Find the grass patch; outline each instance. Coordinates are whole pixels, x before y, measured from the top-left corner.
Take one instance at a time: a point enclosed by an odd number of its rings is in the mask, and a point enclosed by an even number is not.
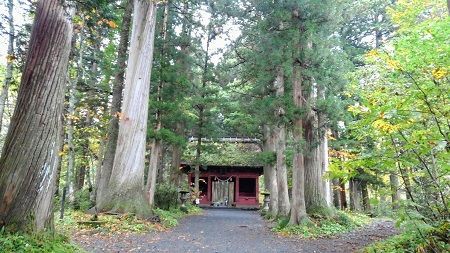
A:
[[[278,220],[277,226],[273,228],[274,231],[279,233],[285,236],[298,236],[302,238],[311,238],[326,237],[338,234],[347,232],[367,224],[372,220],[367,216],[362,214],[354,213],[348,213],[341,211],[336,211],[333,216],[326,217],[324,216],[318,216],[310,218],[310,220],[300,225],[292,226],[288,224],[289,220],[288,218],[282,218]]]
[[[367,253],[394,253],[415,252],[422,253],[429,252],[442,253],[450,251],[450,223],[446,221],[434,227],[424,228],[423,226],[421,229],[422,236],[416,229],[405,229],[404,232],[398,235],[376,243],[372,244],[365,248],[362,252]]]
[[[17,233],[11,234],[4,232],[0,232],[0,251],[6,253],[18,253],[16,252],[25,253],[31,253],[52,252],[71,253],[86,252],[75,245],[70,243],[68,237],[61,235],[39,234],[33,235],[21,234]]]
[[[134,215],[129,214],[119,215],[98,214],[98,220],[102,224],[79,224],[80,221],[87,222],[93,218],[93,214],[87,214],[80,211],[67,211],[63,220],[55,219],[55,227],[58,232],[65,235],[70,235],[74,232],[112,233],[119,232],[124,232],[145,233],[149,231],[161,231],[178,225],[178,220],[179,220],[188,215],[197,214],[201,213],[201,209],[193,206],[188,206],[188,213],[182,212],[179,208],[175,208],[168,210],[154,209],[154,215],[158,217],[161,222],[156,222],[153,220],[147,220],[139,219]]]
[[[60,233],[67,235],[71,234],[75,231],[90,231],[102,233],[127,232],[144,233],[153,230],[160,230],[159,226],[151,221],[138,219],[133,215],[112,215],[100,214],[97,220],[103,223],[99,224],[79,224],[78,222],[82,221],[83,222],[92,220],[93,214],[86,214],[80,211],[67,211],[66,215],[63,220],[56,219],[55,224],[56,230]]]
[[[166,228],[169,228],[174,227],[178,225],[178,221],[188,215],[194,215],[199,214],[203,211],[198,207],[190,205],[187,206],[187,212],[182,212],[179,208],[175,208],[168,210],[158,209],[160,208],[154,209],[154,213],[159,216],[161,220],[161,224]]]

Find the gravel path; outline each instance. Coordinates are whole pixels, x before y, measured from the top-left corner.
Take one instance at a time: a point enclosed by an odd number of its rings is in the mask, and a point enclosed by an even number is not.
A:
[[[213,253],[239,252],[272,253],[317,252],[340,252],[344,253],[353,252],[374,241],[382,239],[396,233],[391,222],[379,220],[364,228],[337,237],[312,240],[304,240],[280,237],[269,230],[265,222],[257,212],[228,209],[209,209],[199,216],[192,216],[185,219],[172,231],[158,233],[154,232],[142,235],[130,234],[115,235],[107,237],[98,235],[92,235],[86,238],[75,238],[73,240],[90,252],[160,252],[181,253],[190,252]]]

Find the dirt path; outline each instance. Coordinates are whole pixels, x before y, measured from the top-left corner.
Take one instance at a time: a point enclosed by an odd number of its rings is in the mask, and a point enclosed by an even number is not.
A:
[[[396,233],[392,223],[387,221],[377,221],[365,228],[332,238],[313,240],[303,240],[281,237],[276,235],[267,228],[266,224],[257,212],[250,211],[215,209],[205,210],[203,215],[189,217],[182,221],[179,226],[171,231],[159,233],[153,232],[142,235],[129,234],[125,235],[115,235],[106,237],[98,235],[93,235],[82,238],[74,238],[75,242],[90,252],[160,252],[181,253],[190,252],[219,253],[232,252],[279,253],[284,252],[288,253],[301,252],[340,252],[344,253],[353,252],[365,246],[374,241],[385,238]]]

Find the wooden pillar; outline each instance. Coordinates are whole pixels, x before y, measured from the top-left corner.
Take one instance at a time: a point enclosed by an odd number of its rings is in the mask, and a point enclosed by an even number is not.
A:
[[[235,202],[238,202],[239,200],[239,176],[236,176],[236,188],[235,186],[236,191],[235,196],[236,196],[235,198]]]
[[[211,176],[208,176],[207,189],[207,198],[210,203],[212,199],[211,198],[212,186],[211,182],[212,184]]]
[[[256,189],[256,204],[259,204],[259,179],[258,175],[255,179],[256,183],[255,185]]]

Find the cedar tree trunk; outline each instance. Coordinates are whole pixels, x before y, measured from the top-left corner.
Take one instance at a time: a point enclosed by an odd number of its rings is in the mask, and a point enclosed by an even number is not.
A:
[[[120,33],[120,39],[118,51],[118,71],[115,76],[113,87],[113,93],[111,107],[110,111],[111,115],[111,119],[108,126],[107,142],[102,164],[99,171],[97,173],[97,178],[96,183],[97,187],[96,192],[96,206],[98,210],[103,210],[105,197],[108,190],[108,184],[110,180],[118,138],[119,128],[120,109],[122,104],[122,96],[125,74],[129,40],[131,21],[133,10],[133,0],[127,0],[126,7],[122,22],[122,29]]]
[[[265,164],[264,166],[265,188],[269,191],[270,195],[269,212],[275,218],[278,214],[278,197],[277,172],[274,164]],[[275,139],[273,131],[271,130],[269,126],[265,125],[264,128],[264,152],[272,154],[275,154]]]
[[[72,33],[72,25],[61,0],[42,0],[37,3],[37,10],[31,36],[27,59],[22,76],[16,107],[6,139],[0,162],[0,226],[4,225],[12,230],[33,231],[40,231],[53,227],[53,217],[52,204],[54,193],[59,155],[58,155],[61,131],[65,84],[66,78]]]
[[[151,72],[153,56],[155,25],[156,19],[156,5],[153,1],[135,0],[134,5],[132,33],[124,89],[124,95],[121,118],[119,124],[119,129],[117,145],[110,181],[108,186],[111,194],[111,198],[105,206],[117,212],[131,212],[135,213],[139,216],[147,216],[151,211],[146,200],[144,189],[144,182],[146,139],[148,115],[148,106]]]
[[[304,160],[302,146],[303,132],[302,128],[304,123],[300,115],[294,120],[293,127],[294,153],[292,166],[292,197],[291,214],[289,223],[293,225],[297,225],[307,218],[304,190],[305,181],[304,172],[305,174]],[[304,106],[304,99],[302,89],[302,78],[300,66],[296,63],[293,67],[293,101],[296,109],[302,109]]]
[[[285,112],[282,106],[278,108],[277,107],[276,116],[279,120],[277,126],[274,127],[276,154],[276,164],[278,192],[278,211],[279,215],[284,216],[288,216],[290,209],[290,205],[288,189],[287,174],[286,161],[285,155],[286,147],[286,132],[285,125],[283,119]],[[285,92],[284,74],[281,67],[277,74],[276,80],[274,84],[274,88],[276,89],[276,97],[282,100]]]

